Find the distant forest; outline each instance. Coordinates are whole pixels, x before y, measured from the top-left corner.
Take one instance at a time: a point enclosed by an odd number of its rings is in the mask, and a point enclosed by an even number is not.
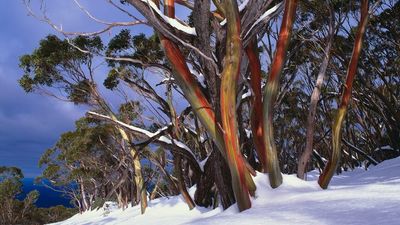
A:
[[[23,193],[23,175],[20,169],[13,167],[6,167],[0,166],[0,225],[6,225],[21,224],[25,225],[32,224],[45,224],[60,221],[70,217],[79,211],[75,208],[67,208],[61,205],[44,208],[38,207],[37,208],[36,203],[40,195],[39,191],[33,190],[28,193]],[[53,201],[55,200],[48,199],[48,201]]]

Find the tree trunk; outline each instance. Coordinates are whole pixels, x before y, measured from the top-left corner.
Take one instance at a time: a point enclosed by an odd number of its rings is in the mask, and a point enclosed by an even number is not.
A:
[[[184,199],[188,206],[191,211],[195,206],[193,200],[187,191],[187,190],[182,173],[181,155],[176,154],[172,157],[174,157],[174,165],[178,181],[178,184],[179,190]]]
[[[266,146],[266,152],[267,166],[270,184],[273,189],[281,185],[282,181],[282,176],[279,164],[273,131],[273,112],[274,108],[279,85],[279,78],[284,66],[286,55],[296,11],[297,4],[298,0],[286,0],[284,13],[280,31],[275,54],[271,67],[267,83],[264,90],[263,107],[263,116],[264,124],[263,128],[264,142]]]
[[[352,86],[357,70],[358,62],[360,54],[361,54],[363,37],[365,32],[368,21],[369,11],[368,13],[369,4],[368,0],[362,0],[361,7],[361,17],[357,33],[355,40],[351,59],[348,67],[345,86],[343,90],[341,102],[333,124],[332,131],[332,153],[331,157],[319,178],[318,182],[322,189],[326,189],[332,177],[338,166],[341,155],[341,129],[344,119],[346,115],[348,106],[351,99]]]
[[[142,175],[141,166],[140,160],[136,150],[131,146],[131,150],[130,152],[133,158],[133,164],[135,175],[135,182],[137,189],[137,199],[140,199],[141,209],[141,214],[144,214],[148,204],[147,201],[147,192],[146,187],[144,183],[144,180]]]
[[[262,167],[262,172],[268,172],[267,162],[266,155],[266,149],[263,136],[262,103],[261,78],[261,65],[259,60],[259,56],[256,42],[256,38],[255,40],[249,43],[245,50],[247,55],[249,59],[251,76],[250,81],[251,86],[253,93],[251,104],[251,125],[253,141],[257,154]]]
[[[141,207],[141,214],[144,214],[148,204],[147,203],[147,191],[145,186],[143,177],[141,169],[141,164],[140,160],[139,153],[131,144],[131,141],[128,135],[125,131],[125,130],[119,127],[117,128],[122,138],[122,139],[129,150],[129,152],[132,158],[132,166],[134,170],[134,177],[135,183],[137,190],[137,197],[140,201]],[[117,120],[116,116],[111,112],[109,112],[109,116],[114,120]]]
[[[219,194],[221,199],[221,203],[224,209],[226,209],[230,206],[236,202],[235,197],[233,191],[231,177],[229,167],[224,158],[220,153],[214,150],[215,152],[215,157],[213,161],[213,165],[215,174],[215,183]]]
[[[131,206],[133,207],[136,200],[136,198],[135,193],[134,195],[135,189],[134,176],[133,172],[129,171],[130,177],[129,175],[130,190],[130,194]]]
[[[324,58],[319,70],[315,86],[312,93],[310,102],[310,106],[307,119],[306,145],[304,152],[302,154],[298,164],[297,175],[298,178],[303,179],[307,168],[308,162],[310,159],[313,150],[313,146],[315,125],[315,118],[317,106],[322,86],[325,78],[326,72],[330,59],[330,53],[333,41],[334,33],[333,23],[334,17],[331,12],[329,28],[329,37],[328,42],[324,50]]]
[[[84,211],[84,212],[88,210],[89,209],[89,205],[87,201],[86,196],[85,188],[83,184],[83,180],[81,178],[80,180],[80,184],[81,196],[82,204],[83,208],[82,206],[82,211]]]

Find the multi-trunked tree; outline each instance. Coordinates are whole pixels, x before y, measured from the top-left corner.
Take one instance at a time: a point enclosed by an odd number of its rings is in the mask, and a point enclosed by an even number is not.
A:
[[[122,143],[129,149],[137,190],[137,197],[140,201],[143,214],[147,205],[147,197],[140,159],[147,156],[140,150],[151,144],[157,144],[172,152],[177,181],[168,176],[170,182],[184,197],[191,209],[195,204],[209,206],[212,191],[215,183],[224,209],[237,200],[239,211],[251,208],[250,196],[254,196],[256,189],[252,176],[255,176],[255,167],[262,172],[268,173],[271,187],[276,189],[283,182],[274,134],[273,123],[281,76],[284,69],[294,23],[299,4],[297,0],[275,1],[251,0],[239,3],[235,0],[212,1],[206,0],[185,1],[179,0],[125,0],[120,3],[133,6],[146,19],[127,23],[105,23],[106,29],[92,33],[69,33],[62,30],[45,17],[45,21],[67,37],[77,34],[82,35],[72,40],[62,41],[53,36],[48,37],[34,53],[21,58],[21,65],[26,73],[20,81],[21,86],[28,92],[46,90],[48,94],[57,87],[66,93],[69,101],[86,104],[92,107],[88,115],[111,123],[119,134]],[[112,69],[104,85],[112,89],[122,82],[139,94],[155,102],[170,121],[165,127],[153,132],[133,126],[130,120],[118,117],[100,93],[94,77],[94,58],[100,56],[105,58]],[[331,157],[319,179],[320,186],[326,189],[340,161],[341,128],[351,96],[352,83],[356,74],[364,34],[370,13],[368,0],[362,0],[360,12],[361,16],[351,58],[347,70],[347,78],[333,128]],[[263,87],[262,59],[259,54],[258,46],[263,40],[267,25],[272,19],[281,24],[277,39],[274,44],[275,50],[269,68],[268,76]],[[116,26],[131,26],[143,23],[153,28],[157,34],[149,38],[139,35],[133,37],[125,30],[111,40],[105,52],[99,38],[84,37],[103,33]],[[150,68],[156,68],[167,78],[159,84],[166,86],[166,98],[162,97],[152,84],[148,83],[143,75]],[[179,115],[174,107],[172,93],[180,93],[190,106]],[[181,21],[174,16],[177,3],[191,11],[190,24]],[[312,139],[299,164],[299,177],[303,178],[312,150]],[[185,177],[194,177],[197,189],[194,201],[186,191]],[[249,99],[248,107],[251,132],[244,128],[242,115],[243,111],[242,104]],[[327,41],[326,56],[321,66],[322,78],[328,62],[332,41]],[[256,151],[250,154],[243,147],[249,140],[245,132],[252,133],[252,145]],[[317,97],[313,96],[309,119],[311,125],[315,115]],[[185,164],[197,175],[181,174]],[[196,152],[204,162],[200,164],[191,150],[192,145]],[[118,9],[134,18],[132,14],[111,1]],[[319,76],[316,88],[321,89],[322,82]],[[333,38],[333,26],[330,22],[330,38]],[[92,19],[96,19],[84,8],[78,4]],[[313,130],[306,138],[313,138]],[[241,94],[246,89],[250,95]],[[193,120],[187,119],[189,114],[193,116]],[[217,9],[211,11],[211,4]],[[332,7],[327,0],[327,8]],[[284,15],[278,18],[282,10]]]

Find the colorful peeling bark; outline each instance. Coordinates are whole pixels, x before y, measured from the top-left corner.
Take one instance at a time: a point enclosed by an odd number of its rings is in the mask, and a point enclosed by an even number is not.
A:
[[[362,48],[362,44],[364,35],[368,21],[369,11],[368,13],[369,4],[368,0],[362,0],[361,7],[361,17],[359,25],[354,44],[352,55],[349,64],[346,77],[346,82],[343,91],[340,105],[332,127],[332,153],[331,157],[326,166],[323,172],[320,176],[318,182],[322,189],[326,189],[327,188],[332,177],[337,168],[339,161],[341,157],[341,129],[344,119],[346,115],[348,106],[351,98],[352,87],[355,76],[356,75],[359,57],[361,53]]]
[[[140,200],[141,208],[141,214],[144,214],[148,205],[147,198],[147,191],[145,185],[141,168],[141,164],[140,160],[139,153],[131,143],[131,139],[128,134],[123,128],[118,126],[117,129],[126,145],[132,157],[132,163],[134,170],[134,181],[137,188],[136,197]],[[100,97],[97,101],[100,107],[107,111],[107,113],[112,120],[117,121],[117,117],[112,111],[108,104],[103,100]],[[92,91],[97,97],[101,95],[95,90]]]
[[[246,47],[245,51],[249,60],[251,76],[250,77],[250,83],[253,93],[252,99],[251,122],[251,126],[253,137],[253,141],[260,161],[262,166],[263,172],[267,172],[268,171],[266,159],[265,145],[263,136],[262,103],[261,77],[261,67],[256,41],[254,40]]]
[[[264,132],[264,141],[266,148],[266,158],[270,184],[272,188],[278,187],[282,182],[282,175],[280,169],[273,132],[273,110],[275,103],[279,85],[279,76],[281,73],[284,66],[287,50],[290,39],[293,24],[295,17],[296,8],[297,4],[297,0],[285,0],[285,8],[275,54],[271,67],[267,83],[264,92],[263,106]]]
[[[230,168],[232,179],[232,185],[239,210],[242,211],[251,207],[249,192],[252,193],[255,191],[255,185],[250,174],[247,169],[242,155],[240,149],[238,135],[238,131],[236,107],[237,82],[239,77],[242,48],[240,36],[240,19],[236,0],[229,0],[224,2],[225,14],[227,21],[227,30],[226,51],[224,67],[222,74],[220,96],[221,115],[227,160]]]
[[[240,36],[240,22],[236,0],[223,3],[227,13],[228,20],[227,51],[221,85],[221,112],[222,124],[224,131],[218,128],[214,112],[201,90],[196,80],[190,72],[185,59],[178,46],[160,33],[160,39],[166,55],[173,68],[175,80],[182,90],[186,98],[199,118],[201,122],[215,142],[228,162],[232,177],[232,185],[238,205],[240,211],[250,208],[251,204],[249,194],[254,194],[256,188],[249,171],[251,170],[241,154],[239,144],[237,133],[236,104],[236,88],[242,51]],[[166,15],[170,17],[174,17],[174,0],[165,0]]]
[[[186,60],[178,46],[170,40],[161,34],[159,34],[162,46],[163,46],[165,54],[172,66],[174,73],[174,77],[177,83],[183,92],[185,97],[192,107],[194,111],[207,131],[215,142],[222,154],[225,155],[224,148],[224,143],[222,133],[220,129],[217,129],[216,122],[215,114],[210,104],[202,92],[195,78],[190,72],[188,67],[186,63]],[[174,0],[167,0],[165,3],[166,15],[173,18],[175,17],[174,12]]]

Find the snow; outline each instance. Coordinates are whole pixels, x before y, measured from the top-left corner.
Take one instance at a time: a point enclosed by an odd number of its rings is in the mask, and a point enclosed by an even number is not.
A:
[[[175,79],[171,77],[169,77],[164,79],[159,83],[161,84],[166,83],[171,81],[175,81]]]
[[[96,113],[98,112],[89,111],[88,113],[89,115],[93,115],[98,117],[103,118],[110,120],[111,120],[124,127],[126,127],[131,130],[136,132],[141,133],[149,137],[150,138],[158,134],[164,130],[168,128],[169,127],[165,127],[161,129],[154,133],[151,132],[141,128],[124,123],[118,120],[114,119],[109,116],[107,116],[102,114]]]
[[[116,123],[133,131],[144,134],[145,135],[149,138],[152,138],[158,135],[162,132],[168,129],[168,128],[171,124],[171,123],[167,126],[165,126],[159,129],[155,132],[154,133],[138,127],[124,123],[118,120],[114,119],[109,116],[103,115],[89,110],[88,114],[97,116],[98,117],[103,118],[114,121]],[[193,156],[194,160],[196,157],[189,147],[182,142],[179,141],[174,139],[174,140],[164,135],[161,135],[157,140],[161,142],[163,142],[167,144],[173,144],[186,151]]]
[[[395,151],[395,149],[388,145],[380,147],[379,147],[374,150],[375,152],[378,151],[386,150],[391,151]]]
[[[161,12],[153,1],[147,0],[142,0],[142,2],[144,2],[148,4],[154,12],[156,12],[162,19],[173,27],[188,34],[192,35],[196,35],[196,33],[195,28],[188,26],[187,26],[183,24],[177,20],[166,16],[162,13]]]
[[[258,18],[255,22],[250,28],[246,34],[245,37],[251,32],[254,27],[266,18],[270,16],[272,14],[276,12],[283,3],[284,2],[281,2],[277,4],[268,10]]]
[[[250,88],[247,92],[242,95],[242,99],[244,99],[251,96],[252,94],[250,90]]]
[[[208,155],[205,159],[199,162],[199,165],[202,171],[204,171],[204,167],[206,163],[207,162],[210,155]]]
[[[244,9],[247,5],[249,1],[250,0],[244,0],[238,7],[239,12],[241,12],[243,9],[244,11]]]
[[[173,144],[181,148],[182,149],[186,150],[188,153],[192,155],[195,160],[196,157],[190,148],[185,144],[184,143],[177,140],[176,139],[172,140],[169,138],[165,136],[161,136],[157,139],[160,141],[168,144]]]
[[[245,129],[245,131],[247,138],[250,138],[252,133],[253,132],[249,129]]]
[[[244,0],[238,7],[239,12],[242,12],[245,8],[249,2],[249,0]],[[221,24],[219,25],[224,26],[226,24],[227,20],[225,19],[219,23]]]
[[[388,160],[366,171],[360,168],[334,177],[328,189],[323,191],[317,184],[318,172],[314,171],[308,173],[309,181],[299,180],[295,175],[283,175],[283,185],[276,189],[270,189],[267,175],[258,173],[254,180],[257,186],[256,197],[252,199],[252,208],[239,213],[235,204],[223,212],[222,208],[212,209],[197,207],[190,211],[181,196],[176,196],[168,198],[161,198],[151,201],[145,215],[140,215],[140,206],[131,207],[123,211],[119,209],[114,210],[105,216],[103,209],[78,214],[67,220],[56,224],[64,225],[93,224],[144,224],[148,225],[159,224],[194,224],[198,225],[217,224],[237,225],[242,224],[272,224],[276,225],[285,224],[358,224],[362,225],[371,224],[400,224],[400,158]],[[192,187],[188,192],[193,196],[196,187]]]
[[[196,76],[198,81],[202,84],[203,87],[206,87],[206,84],[204,75],[201,73],[200,73],[197,71],[191,68],[189,68],[191,74],[195,75]]]

